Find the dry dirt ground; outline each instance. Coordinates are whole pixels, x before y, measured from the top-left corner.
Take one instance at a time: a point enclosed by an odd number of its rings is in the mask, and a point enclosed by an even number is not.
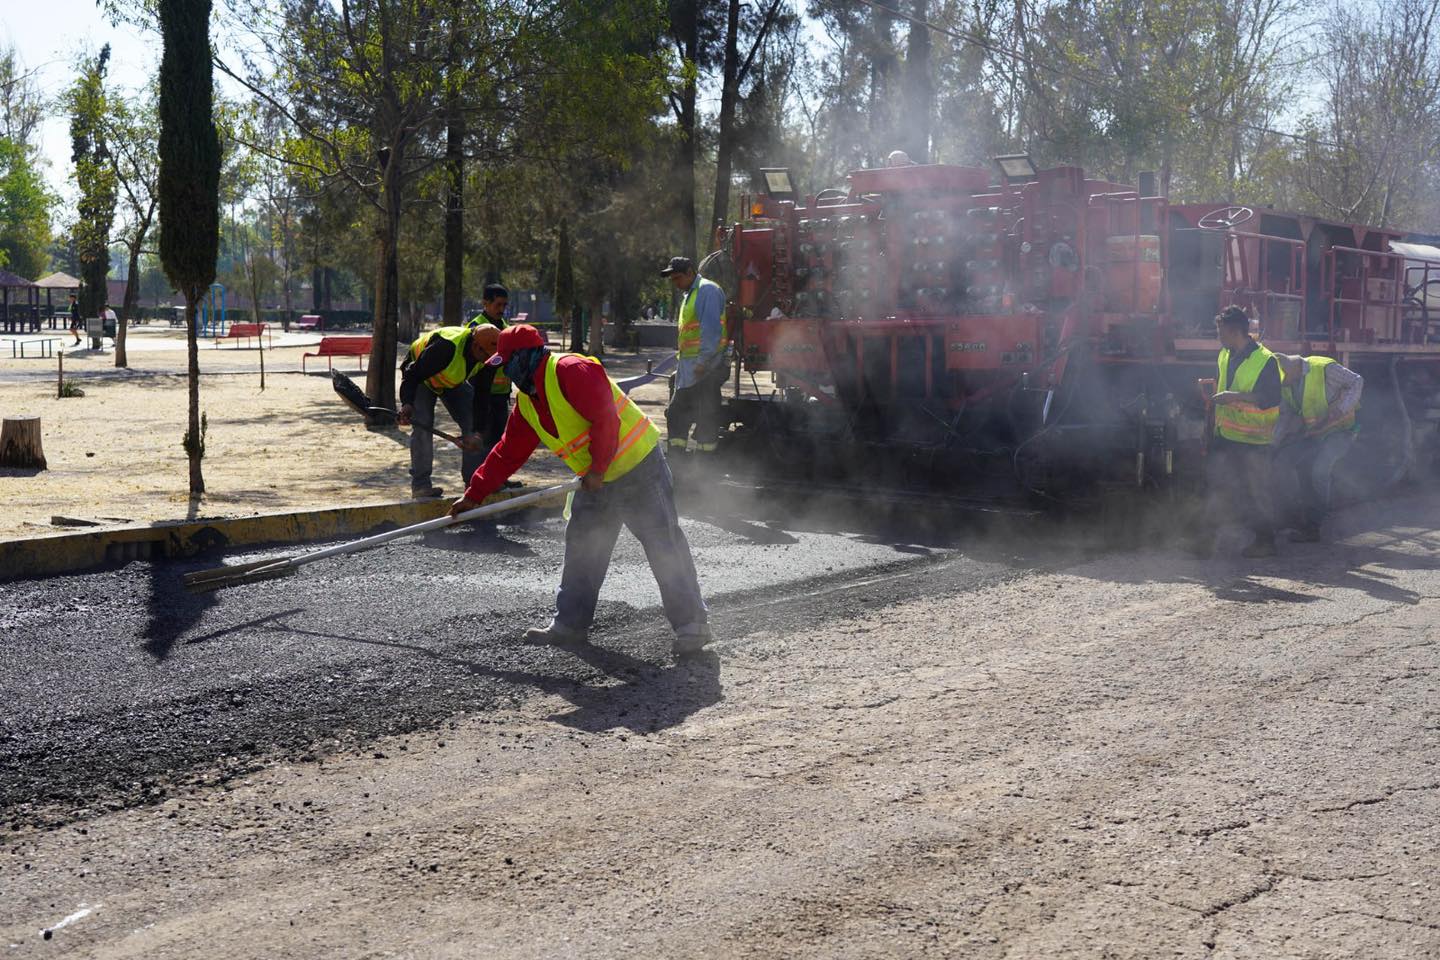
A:
[[[1374,508],[1349,511],[1337,546],[1296,546],[1261,567],[1153,550],[1030,572],[956,593],[886,605],[883,580],[864,585],[875,611],[776,628],[767,607],[750,609],[717,646],[709,705],[660,732],[579,729],[566,722],[567,700],[539,695],[524,708],[456,719],[439,731],[316,763],[278,763],[246,780],[50,832],[10,837],[0,865],[0,947],[6,956],[185,957],[1189,957],[1412,958],[1440,956],[1440,699],[1437,695],[1440,497],[1402,503],[1390,519]],[[39,931],[74,916],[45,943]]]
[[[237,516],[266,512],[408,499],[408,434],[399,430],[368,430],[334,393],[324,359],[307,361],[311,375],[301,375],[301,354],[315,349],[319,335],[293,334],[276,339],[276,348],[265,350],[265,390],[260,391],[260,350],[201,344],[201,405],[208,419],[204,498],[193,505],[188,496],[188,466],[181,442],[187,425],[184,337],[166,328],[140,327],[129,338],[129,370],[116,375],[112,352],[79,351],[65,356],[65,374],[85,390],[84,397],[56,398],[56,360],[0,358],[0,416],[40,415],[48,469],[40,472],[0,468],[0,539],[18,539],[57,531],[52,516],[147,521]],[[436,443],[435,483],[458,496],[460,486],[459,451],[442,441]],[[661,383],[642,388],[636,396],[652,415],[662,416],[667,388]],[[537,480],[560,473],[549,457],[536,457],[521,479]],[[638,372],[642,366],[630,354],[606,360],[615,371]],[[336,358],[335,367],[365,385],[355,357]],[[457,432],[441,406],[439,429]]]

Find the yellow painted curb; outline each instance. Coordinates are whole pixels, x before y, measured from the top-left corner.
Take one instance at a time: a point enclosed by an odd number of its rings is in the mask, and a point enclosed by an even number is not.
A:
[[[27,539],[0,541],[0,579],[31,578],[73,572],[135,559],[180,558],[232,548],[275,543],[299,543],[379,532],[442,517],[453,501],[442,499],[380,503],[294,512],[280,512],[243,517],[133,525],[76,533],[63,533]],[[520,494],[506,490],[487,499],[486,503],[499,502]]]

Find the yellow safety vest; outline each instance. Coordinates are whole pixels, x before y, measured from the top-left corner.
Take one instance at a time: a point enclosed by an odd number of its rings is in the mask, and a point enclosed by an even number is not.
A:
[[[1261,408],[1249,402],[1215,406],[1215,434],[1223,438],[1241,443],[1264,445],[1272,442],[1278,420],[1279,407]],[[1257,344],[1257,348],[1248,356],[1237,371],[1234,384],[1227,384],[1230,354],[1228,349],[1221,349],[1218,359],[1217,392],[1232,390],[1245,393],[1253,391],[1261,372],[1274,355],[1262,345]]]
[[[1333,358],[1317,356],[1303,358],[1306,364],[1301,401],[1297,406],[1294,396],[1294,384],[1282,385],[1282,394],[1293,409],[1301,415],[1306,427],[1306,437],[1317,437],[1343,430],[1354,430],[1356,422],[1355,410],[1351,411],[1335,423],[1320,429],[1328,414],[1328,402],[1325,381],[1325,368],[1337,361]]]
[[[491,387],[491,393],[495,395],[503,395],[508,396],[511,392],[511,383],[502,366],[496,368],[495,374]],[[493,320],[482,312],[471,319],[467,324],[472,328],[481,325],[489,324],[502,330],[507,326],[503,319]]]
[[[425,333],[412,342],[409,351],[411,362],[415,362],[433,337],[437,336],[452,343],[455,348],[451,361],[442,371],[426,380],[426,385],[438,395],[467,381],[483,365],[484,360],[471,362],[465,353],[471,327],[462,326],[458,327],[442,327]]]
[[[545,365],[543,388],[558,435],[549,434],[542,425],[537,411],[528,394],[520,394],[517,404],[520,413],[546,446],[558,456],[579,476],[585,476],[590,470],[590,422],[580,415],[565,397],[559,386],[558,361],[569,354],[552,354]],[[619,435],[614,457],[604,476],[606,482],[614,481],[631,471],[658,445],[660,438],[658,429],[630,398],[610,379],[615,406],[620,420]],[[600,365],[594,357],[581,357],[586,361]]]
[[[678,329],[678,341],[679,356],[684,359],[699,358],[702,342],[702,332],[695,306],[698,292],[706,286],[714,287],[720,291],[719,285],[702,277],[686,294],[680,310]],[[723,349],[728,345],[727,326],[723,301],[724,297],[722,289],[721,293],[722,305],[720,315],[721,326],[719,348]]]

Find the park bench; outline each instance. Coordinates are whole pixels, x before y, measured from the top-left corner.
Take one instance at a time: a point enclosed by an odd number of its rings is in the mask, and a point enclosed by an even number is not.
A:
[[[228,332],[214,338],[215,346],[219,347],[221,339],[245,340],[252,339],[259,341],[263,338],[272,340],[270,344],[273,349],[273,340],[268,330],[268,325],[263,323],[231,323]]]
[[[327,367],[333,370],[333,358],[337,356],[354,356],[359,358],[360,370],[364,371],[365,359],[371,351],[372,336],[327,336],[322,338],[317,351],[302,354],[302,372],[305,372],[305,359],[311,357],[326,357]]]
[[[322,316],[318,315],[303,315],[296,321],[295,325],[298,329],[305,330],[323,330],[324,326],[324,321]]]

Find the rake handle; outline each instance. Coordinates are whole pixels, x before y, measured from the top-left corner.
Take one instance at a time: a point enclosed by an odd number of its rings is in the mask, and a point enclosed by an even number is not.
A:
[[[456,516],[446,516],[400,528],[348,543],[342,544],[290,558],[290,564],[297,566],[334,556],[368,550],[398,538],[440,529],[456,524],[471,521],[526,506],[555,495],[579,489],[581,482],[580,478],[576,477],[564,483],[470,510]]]

